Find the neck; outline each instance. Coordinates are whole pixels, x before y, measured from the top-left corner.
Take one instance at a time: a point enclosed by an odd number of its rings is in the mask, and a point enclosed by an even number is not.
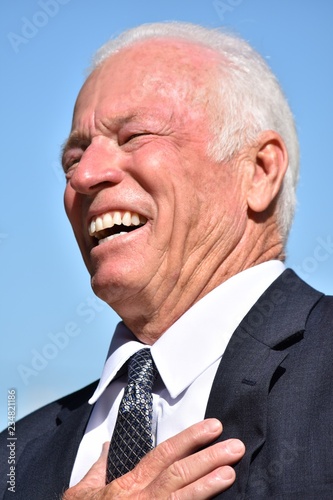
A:
[[[142,292],[131,300],[121,301],[116,307],[113,303],[112,308],[121,316],[125,324],[141,342],[151,345],[162,336],[164,332],[182,316],[188,309],[215,288],[233,276],[251,267],[273,259],[284,260],[283,244],[274,224],[261,226],[250,221],[246,233],[233,250],[221,260],[221,250],[218,246],[210,251],[207,255],[194,265],[187,265],[186,272],[182,272],[175,283],[171,283],[164,296],[164,300],[160,300],[155,290]]]

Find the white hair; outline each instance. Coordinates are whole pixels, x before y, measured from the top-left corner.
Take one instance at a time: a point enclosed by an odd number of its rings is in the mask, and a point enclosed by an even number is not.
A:
[[[277,210],[279,227],[282,238],[286,240],[293,218],[296,201],[295,191],[298,178],[299,160],[298,140],[293,117],[287,101],[275,76],[262,57],[246,42],[240,38],[218,29],[210,29],[189,23],[175,22],[146,24],[126,31],[116,38],[109,41],[98,50],[93,60],[91,72],[113,54],[127,47],[148,39],[159,38],[183,39],[189,42],[210,48],[222,56],[220,78],[212,83],[217,93],[213,122],[214,138],[208,146],[208,154],[218,161],[229,160],[246,145],[255,143],[259,133],[265,130],[276,130],[285,142],[289,158],[289,165],[278,198]]]

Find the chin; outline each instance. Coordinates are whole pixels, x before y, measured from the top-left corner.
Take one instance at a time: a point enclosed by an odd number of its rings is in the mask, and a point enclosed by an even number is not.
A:
[[[138,284],[138,280],[133,276],[137,273],[132,273],[128,272],[108,273],[104,273],[98,272],[94,273],[91,279],[91,285],[95,295],[112,307],[116,304],[121,302],[123,303],[130,298],[138,294],[141,287]]]

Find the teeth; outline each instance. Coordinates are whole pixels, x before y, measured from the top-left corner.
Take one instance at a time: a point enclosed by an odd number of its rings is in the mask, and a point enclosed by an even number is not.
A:
[[[89,234],[99,239],[99,243],[113,239],[113,238],[122,234],[128,234],[123,232],[113,235],[103,238],[102,233],[99,237],[98,233],[106,229],[111,228],[115,225],[134,226],[138,226],[143,225],[148,221],[145,217],[135,212],[125,211],[126,212],[115,211],[106,213],[95,218],[90,222],[89,229]]]
[[[119,225],[121,225],[122,224],[122,220],[121,213],[117,211],[115,212],[114,213],[113,220],[114,224]]]
[[[91,235],[95,233],[96,229],[96,223],[95,221],[91,221],[89,230],[89,234]]]
[[[132,221],[131,213],[127,211],[127,212],[124,213],[122,220],[123,225],[128,226],[130,226]]]
[[[132,225],[136,226],[140,225],[140,218],[138,214],[132,214],[131,217],[131,221]]]
[[[114,224],[112,217],[113,216],[109,213],[108,213],[103,216],[103,228],[107,227],[109,228],[113,226]]]
[[[96,222],[95,232],[96,231],[100,231],[104,228],[103,221],[101,217],[97,217]]]
[[[102,244],[107,241],[109,241],[117,237],[128,233],[124,232],[121,232],[116,234],[115,234],[102,239],[98,240],[98,245]]]

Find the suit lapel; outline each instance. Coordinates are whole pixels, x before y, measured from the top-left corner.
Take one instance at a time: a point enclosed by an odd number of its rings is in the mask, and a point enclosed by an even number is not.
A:
[[[266,437],[267,408],[270,388],[278,377],[283,375],[282,363],[287,356],[290,347],[301,340],[309,312],[322,295],[301,281],[291,270],[287,270],[270,286],[248,313],[234,333],[222,358],[213,384],[206,411],[206,417],[217,417],[222,421],[223,427],[222,440],[234,437],[242,439],[246,445],[246,455],[236,467],[237,479],[233,487],[223,494],[224,499],[244,498],[251,462],[264,444]]]

